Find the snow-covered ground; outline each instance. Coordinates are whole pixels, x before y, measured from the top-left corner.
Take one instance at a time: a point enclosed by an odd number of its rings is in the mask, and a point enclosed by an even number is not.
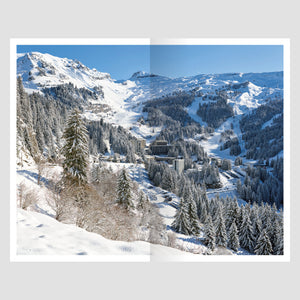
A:
[[[208,137],[209,138],[198,143],[204,148],[205,152],[207,152],[208,156],[211,156],[219,158],[224,158],[232,160],[236,159],[235,158],[234,156],[230,156],[229,152],[230,150],[228,149],[220,151],[220,141],[222,132],[231,129],[232,118],[229,118],[228,120],[223,123],[220,127],[216,129],[212,136]]]
[[[207,123],[202,120],[202,118],[197,115],[197,112],[199,108],[199,104],[201,103],[202,99],[201,97],[195,97],[195,99],[189,107],[187,107],[187,112],[192,119],[197,122],[202,126],[207,126]]]
[[[199,143],[204,149],[206,153],[210,156],[218,158],[227,159],[231,160],[232,165],[234,165],[234,161],[236,157],[230,154],[230,149],[220,150],[221,143],[220,142],[222,132],[232,129],[236,137],[238,138],[240,147],[241,147],[241,152],[240,156],[246,155],[245,143],[242,137],[242,133],[239,124],[240,116],[233,116],[227,120],[216,129],[214,133],[205,140],[200,141]],[[243,158],[243,162],[253,163],[256,161]]]
[[[52,176],[60,173],[61,168],[49,166],[45,168],[45,175],[41,179],[42,185],[37,185],[37,172],[36,167],[33,166],[22,169],[18,169],[16,175],[16,182],[18,186],[23,185],[24,191],[32,191],[35,196],[35,202],[25,210],[18,208],[16,214],[16,238],[17,236],[16,253],[19,260],[29,255],[51,260],[53,256],[68,256],[72,260],[80,260],[79,256],[89,256],[88,260],[90,259],[107,261],[125,261],[129,260],[136,261],[149,261],[150,259],[161,260],[177,260],[180,254],[180,260],[191,259],[192,254],[185,251],[141,241],[127,242],[109,240],[98,234],[92,233],[78,227],[73,224],[67,224],[56,221],[53,217],[53,211],[47,202],[47,180]],[[119,170],[125,166],[130,170],[134,170],[134,164],[120,164],[108,163],[115,171]],[[64,260],[62,257],[57,260]]]
[[[45,185],[50,177],[54,175],[57,176],[62,170],[58,167],[48,166],[45,171],[46,178],[44,175],[41,180],[43,184],[37,186],[37,171],[34,166],[17,170],[16,181],[18,185],[23,184],[25,189],[33,191],[35,198],[35,203],[29,206],[27,210],[17,209],[16,219],[17,225],[16,230],[17,238],[16,253],[20,260],[25,256],[32,255],[47,259],[47,258],[57,256],[59,260],[62,260],[61,255],[68,256],[75,260],[80,256],[88,256],[88,259],[103,260],[136,260],[148,261],[150,255],[152,260],[193,260],[192,252],[197,255],[206,253],[207,249],[203,244],[200,237],[192,237],[172,232],[171,226],[180,200],[177,196],[158,187],[153,186],[148,177],[147,172],[142,164],[116,163],[108,162],[105,164],[115,172],[125,167],[128,171],[131,178],[138,183],[139,188],[146,194],[150,201],[159,208],[159,213],[165,223],[167,231],[175,234],[177,247],[184,251],[160,245],[156,245],[141,241],[127,242],[109,240],[100,235],[86,231],[71,224],[60,223],[54,219],[54,213],[47,201],[47,188]],[[227,189],[232,184],[228,180],[224,185],[224,189],[216,191],[221,196],[225,196]],[[165,201],[166,194],[173,199],[170,201]],[[233,255],[229,249],[226,253],[222,252],[222,254]],[[208,192],[208,198],[216,195]],[[246,253],[240,251],[236,254],[240,255]],[[217,249],[215,254],[219,254]],[[129,258],[124,256],[132,256]]]
[[[98,234],[92,233],[70,224],[63,224],[48,216],[40,213],[18,209],[17,212],[17,254],[21,259],[23,255],[48,256],[72,256],[75,261],[77,256],[89,256],[89,259],[109,260],[119,261],[117,260],[149,261],[152,256],[155,259],[169,260],[179,255],[189,257],[194,254],[185,252],[172,248],[160,245],[156,245],[141,241],[127,242],[110,240],[105,238]],[[122,256],[132,256],[132,258],[125,258]]]

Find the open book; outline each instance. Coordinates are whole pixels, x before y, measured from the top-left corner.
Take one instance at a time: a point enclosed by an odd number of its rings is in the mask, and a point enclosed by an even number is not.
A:
[[[289,63],[289,41],[280,39],[95,39],[47,39],[12,39],[11,44],[11,101],[12,115],[11,132],[12,142],[11,185],[11,260],[18,261],[289,261]]]

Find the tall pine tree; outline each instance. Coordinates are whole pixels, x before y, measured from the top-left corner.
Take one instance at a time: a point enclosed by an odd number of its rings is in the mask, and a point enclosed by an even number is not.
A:
[[[172,224],[173,229],[177,232],[180,233],[188,235],[191,233],[190,224],[188,213],[187,202],[182,198],[181,197],[179,207],[176,212],[175,217],[175,219]]]
[[[204,229],[205,243],[208,248],[213,251],[214,250],[216,245],[215,240],[216,239],[215,230],[213,224],[212,219],[210,215],[209,214],[206,220]]]
[[[63,178],[66,183],[72,185],[79,186],[83,185],[87,183],[87,171],[89,154],[87,129],[86,128],[83,120],[80,115],[80,111],[78,109],[74,109],[69,117],[67,121],[66,127],[63,134],[63,138],[65,142],[64,146],[62,148],[62,153],[65,158],[63,164]]]
[[[122,206],[126,209],[129,210],[134,208],[134,205],[132,201],[131,188],[131,184],[130,179],[125,169],[126,168],[123,168],[120,173],[118,180],[117,191],[117,198],[116,202]]]
[[[191,234],[196,235],[200,234],[201,228],[200,230],[199,220],[197,215],[197,211],[195,201],[189,195],[189,198],[187,199],[189,222],[190,220],[190,228]]]
[[[223,215],[223,207],[221,203],[218,204],[217,216],[215,224],[216,242],[217,245],[220,246],[226,247],[227,245],[227,236],[225,223]]]
[[[273,251],[272,249],[272,245],[267,233],[266,229],[263,229],[259,238],[258,239],[257,244],[255,248],[255,254],[258,255],[271,255]]]
[[[234,251],[238,251],[238,249],[240,246],[238,232],[237,227],[235,223],[236,222],[233,222],[230,228],[229,235],[228,243],[228,247],[234,250]]]
[[[240,243],[241,247],[251,252],[253,252],[255,245],[255,239],[253,235],[253,227],[248,213],[245,211],[244,217],[240,231],[239,237],[240,239]]]

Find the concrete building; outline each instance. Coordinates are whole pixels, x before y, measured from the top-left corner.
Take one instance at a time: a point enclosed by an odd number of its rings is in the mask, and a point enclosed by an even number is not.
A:
[[[168,145],[168,142],[164,140],[155,140],[150,146],[151,151],[153,155],[167,155],[170,145]]]
[[[145,155],[145,162],[149,164],[151,161],[155,160],[155,157],[151,155]]]
[[[175,157],[161,156],[155,156],[155,160],[159,162],[163,161],[169,163],[167,164],[172,164],[175,159]]]
[[[137,142],[137,151],[141,153],[142,153],[146,146],[146,140],[142,139],[138,139]]]
[[[176,170],[178,174],[181,174],[184,170],[184,159],[176,159],[174,160],[173,161],[173,166],[175,170]]]

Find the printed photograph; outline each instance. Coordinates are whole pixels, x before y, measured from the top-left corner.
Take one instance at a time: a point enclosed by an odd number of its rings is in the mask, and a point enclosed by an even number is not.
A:
[[[69,257],[73,259],[107,257],[147,261],[171,258],[177,260],[202,261],[220,256],[233,261],[242,257],[250,259],[260,256],[283,257],[286,253],[285,211],[288,199],[284,195],[286,181],[284,169],[288,146],[285,142],[284,127],[285,114],[284,81],[287,67],[284,63],[284,43],[267,44],[163,44],[159,45],[143,44],[39,44],[37,39],[33,44],[16,43],[12,59],[15,63],[14,83],[15,131],[10,134],[15,139],[14,178],[15,194],[11,200],[14,212],[15,256],[29,260],[36,258]]]

